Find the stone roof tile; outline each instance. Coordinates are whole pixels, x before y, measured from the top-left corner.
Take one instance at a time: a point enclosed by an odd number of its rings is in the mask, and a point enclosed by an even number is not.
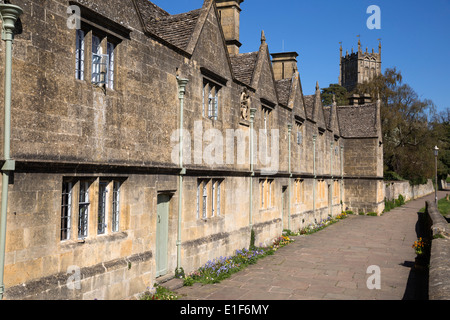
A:
[[[337,107],[337,113],[339,121],[339,127],[341,135],[346,138],[370,138],[378,137],[377,122],[377,103],[372,103],[370,104],[355,106],[343,106]]]
[[[250,53],[245,53],[234,55],[230,57],[232,68],[235,78],[239,81],[247,85],[251,86],[252,81],[255,68],[257,62],[258,52],[252,52]]]
[[[305,105],[306,115],[308,119],[312,119],[313,117],[314,104],[315,100],[315,95],[305,95],[304,98]]]
[[[163,39],[181,49],[185,50],[188,45],[199,17],[202,10],[198,9],[189,12],[160,18],[153,22],[150,27],[154,32],[157,35]]]
[[[173,15],[171,15],[151,2],[146,0],[137,0],[137,4],[142,16],[143,22],[147,30],[167,42],[182,50],[186,50],[190,39],[193,33],[199,17],[203,9],[198,9],[184,13]]]
[[[170,16],[170,14],[161,8],[151,2],[147,0],[136,0],[136,4],[142,16],[142,17],[145,21],[149,21],[153,19],[159,18],[167,16]]]
[[[323,109],[324,116],[327,129],[331,129],[332,124],[331,107],[332,106],[325,106]]]
[[[280,103],[285,106],[288,106],[289,103],[290,93],[291,95],[292,78],[288,78],[290,79],[284,79],[276,81],[276,87],[278,95],[279,103]]]

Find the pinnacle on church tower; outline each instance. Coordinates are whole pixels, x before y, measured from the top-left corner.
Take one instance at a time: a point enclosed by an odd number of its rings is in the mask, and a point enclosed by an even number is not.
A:
[[[358,50],[355,54],[352,48],[352,52],[349,56],[348,51],[345,57],[342,56],[342,45],[340,48],[340,67],[339,84],[344,87],[350,92],[356,89],[357,85],[371,80],[376,76],[381,74],[381,43],[380,41],[377,54],[372,48],[370,53],[367,46],[365,52],[362,51],[361,39],[358,39]]]

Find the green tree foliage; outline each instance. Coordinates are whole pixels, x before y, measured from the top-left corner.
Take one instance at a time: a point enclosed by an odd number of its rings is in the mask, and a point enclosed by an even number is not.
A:
[[[421,182],[428,178],[433,177],[434,168],[433,163],[434,158],[432,150],[438,140],[435,130],[430,124],[430,120],[435,114],[435,107],[432,101],[420,99],[417,93],[407,84],[403,83],[401,73],[394,68],[386,70],[384,74],[375,77],[372,81],[359,85],[354,92],[359,94],[368,93],[373,97],[379,97],[381,101],[381,115],[384,149],[384,166],[385,172],[390,171],[395,172],[403,178],[413,181]]]
[[[440,148],[439,152],[438,163],[438,174],[440,178],[445,180],[450,173],[450,108],[447,108],[436,115],[431,124],[436,138],[438,147]]]
[[[348,98],[348,94],[347,90],[343,87],[337,84],[330,84],[328,88],[323,88],[321,93],[322,101],[322,102],[324,106],[331,105],[333,102],[333,95],[335,96],[336,102],[338,106],[348,105],[349,103]]]

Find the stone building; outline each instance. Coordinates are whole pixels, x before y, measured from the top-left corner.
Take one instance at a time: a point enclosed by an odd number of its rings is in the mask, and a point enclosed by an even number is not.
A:
[[[285,229],[297,230],[347,209],[356,212],[382,212],[384,196],[382,177],[382,145],[379,119],[380,103],[322,107],[319,84],[314,95],[304,96],[297,63],[298,53],[270,53],[265,34],[261,34],[261,45],[254,52],[240,53],[239,16],[243,0],[205,0],[201,8],[174,16],[146,0],[87,0],[14,0],[24,11],[21,19],[22,31],[14,37],[11,158],[17,162],[10,182],[7,220],[5,278],[5,299],[125,299],[142,292],[162,277],[170,277],[176,270],[193,271],[210,259],[231,254],[237,249],[249,246],[251,229],[255,231],[257,244],[268,244]],[[72,4],[81,11],[80,28],[70,28],[68,9]],[[0,54],[0,66],[6,59]]]
[[[369,52],[367,47],[364,53],[361,47],[361,41],[358,39],[358,51],[349,53],[347,51],[344,57],[342,46],[340,48],[340,69],[339,84],[347,89],[348,92],[354,91],[357,85],[371,80],[376,76],[381,74],[381,43],[380,41],[377,54],[373,48],[371,52]]]

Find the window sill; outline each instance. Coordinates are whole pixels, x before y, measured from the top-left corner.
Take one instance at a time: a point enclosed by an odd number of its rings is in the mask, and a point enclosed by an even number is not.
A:
[[[219,216],[217,216],[205,218],[200,218],[196,220],[199,222],[207,223],[210,222],[214,222],[219,220],[223,220],[224,217],[221,215]]]
[[[78,245],[91,244],[95,244],[95,243],[119,241],[127,238],[128,234],[125,232],[116,232],[114,233],[98,235],[97,235],[93,237],[88,237],[83,239],[69,240],[65,240],[60,242],[61,249],[62,248],[70,248]]]
[[[222,123],[222,120],[220,119],[214,119],[209,117],[203,116],[204,121],[205,120],[208,120],[212,122],[213,123]]]
[[[264,208],[260,208],[259,211],[272,211],[278,208],[274,206],[272,207]]]

